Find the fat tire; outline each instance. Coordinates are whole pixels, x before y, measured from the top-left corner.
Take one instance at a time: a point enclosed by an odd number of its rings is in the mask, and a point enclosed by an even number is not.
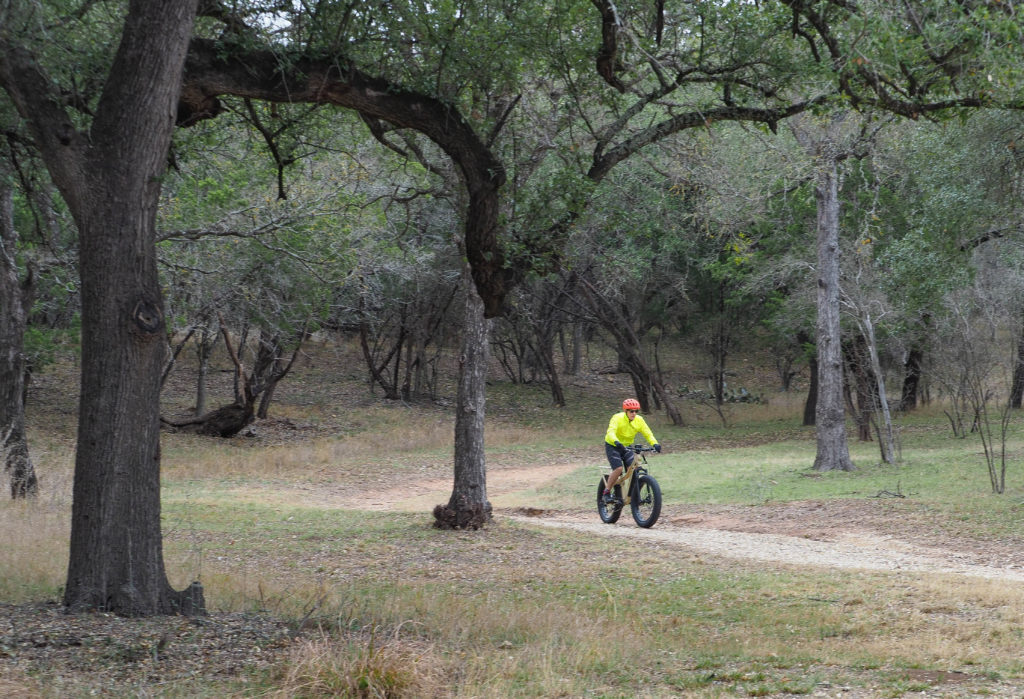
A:
[[[642,474],[635,482],[635,487],[630,502],[630,506],[633,518],[637,525],[643,528],[650,528],[656,523],[660,515],[662,503],[662,497],[660,487],[656,480],[648,474]]]
[[[603,497],[605,484],[605,478],[600,478],[597,489],[597,510],[600,518],[604,523],[611,524],[616,523],[622,513],[623,505],[615,503],[610,504],[603,501]],[[617,484],[614,488],[613,494],[621,499],[621,486]]]

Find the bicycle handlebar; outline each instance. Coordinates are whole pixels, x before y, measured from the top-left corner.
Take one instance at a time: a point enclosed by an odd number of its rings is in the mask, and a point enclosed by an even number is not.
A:
[[[657,450],[652,446],[647,446],[639,444],[632,444],[627,446],[635,453],[650,452],[654,452]]]

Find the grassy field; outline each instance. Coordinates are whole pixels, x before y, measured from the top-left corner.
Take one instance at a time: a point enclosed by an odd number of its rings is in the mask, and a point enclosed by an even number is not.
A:
[[[565,476],[492,497],[497,522],[482,532],[444,532],[431,528],[430,505],[419,511],[364,510],[352,504],[389,489],[407,488],[413,496],[424,482],[450,479],[451,421],[447,406],[400,407],[370,398],[325,400],[309,382],[282,389],[273,430],[225,441],[168,433],[163,442],[165,555],[175,588],[202,579],[211,614],[242,614],[286,620],[295,635],[267,664],[236,672],[147,681],[143,661],[121,688],[121,696],[631,697],[832,696],[1024,696],[1024,584],[934,574],[855,571],[768,565],[694,553],[682,547],[535,527],[502,517],[503,507],[589,511],[602,457],[598,441],[622,385],[571,387],[571,408],[554,411],[543,388],[496,383],[489,394],[488,464],[494,471],[537,462],[580,464]],[[656,463],[669,514],[712,505],[743,505],[759,512],[793,502],[841,503],[898,491],[905,498],[873,501],[893,518],[892,532],[922,526],[970,543],[1024,544],[1024,476],[1019,467],[1024,431],[1013,429],[1007,493],[993,496],[977,438],[954,439],[937,408],[900,421],[900,466],[880,465],[877,445],[851,442],[856,472],[813,474],[814,432],[799,425],[799,399],[782,396],[776,402],[732,407],[728,427],[699,406],[685,406],[689,424],[674,428],[656,413],[650,421],[667,450]],[[32,446],[44,488],[37,503],[0,503],[0,602],[22,604],[59,600],[67,558],[73,443],[67,412],[50,407],[33,419]],[[96,685],[87,668],[75,676],[55,667],[21,666],[0,673],[0,689],[28,696],[86,696]]]

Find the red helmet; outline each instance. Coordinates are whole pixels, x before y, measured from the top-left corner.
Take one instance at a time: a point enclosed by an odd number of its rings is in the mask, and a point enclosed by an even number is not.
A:
[[[630,398],[623,401],[622,406],[623,410],[640,410],[640,404],[638,400]]]

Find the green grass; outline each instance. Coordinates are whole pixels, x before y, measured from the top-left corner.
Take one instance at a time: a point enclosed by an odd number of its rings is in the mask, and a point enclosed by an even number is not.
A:
[[[659,480],[666,503],[755,505],[806,500],[865,499],[902,494],[906,501],[934,512],[935,526],[969,536],[999,538],[1024,535],[1024,483],[1013,455],[1024,449],[1024,431],[1015,429],[1008,444],[1009,462],[1006,493],[993,495],[978,437],[954,438],[939,421],[903,430],[900,463],[893,465],[881,463],[877,443],[849,443],[855,471],[813,472],[816,444],[810,431],[803,438],[752,446],[715,446],[714,441],[745,440],[729,430],[661,427],[658,433],[668,448],[663,454],[649,456],[649,470]],[[604,470],[602,459],[595,453],[592,466],[560,479],[554,487],[530,493],[530,500],[538,506],[556,509],[590,507],[597,481]]]
[[[851,445],[851,454],[857,467],[854,471],[811,472],[816,450],[813,442],[783,442],[761,446],[732,449],[701,449],[678,454],[667,454],[651,462],[671,499],[697,503],[749,503],[811,499],[876,497],[880,491],[899,492],[907,496],[947,500],[967,494],[988,495],[991,489],[984,466],[964,441],[947,439],[940,447],[904,447],[903,462],[897,465],[880,464],[875,445]]]

